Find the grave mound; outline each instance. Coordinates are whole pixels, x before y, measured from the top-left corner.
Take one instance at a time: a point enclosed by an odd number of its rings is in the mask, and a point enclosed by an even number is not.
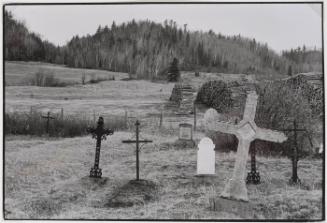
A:
[[[104,205],[106,207],[116,208],[121,207],[130,207],[136,205],[144,205],[144,204],[155,200],[158,196],[158,188],[157,184],[151,181],[145,180],[131,180],[126,184],[120,188],[119,188],[117,192],[112,195]]]

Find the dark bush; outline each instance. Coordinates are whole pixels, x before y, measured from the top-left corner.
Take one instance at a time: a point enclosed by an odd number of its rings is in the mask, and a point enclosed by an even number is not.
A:
[[[35,73],[33,77],[31,78],[30,83],[32,85],[42,87],[64,87],[68,85],[69,84],[62,81],[61,81],[57,78],[54,77],[53,73],[50,72],[45,70],[39,70],[39,71]]]
[[[46,134],[46,120],[42,117],[43,113],[34,111],[28,114],[26,113],[17,113],[17,112],[5,114],[5,134],[24,135],[36,135],[41,136]],[[60,117],[60,115],[52,114],[52,116],[56,118],[50,120],[49,131],[49,135],[55,137],[68,137],[81,136],[86,134],[86,128],[92,126],[96,125],[94,121],[85,117],[73,115],[68,115],[63,118]],[[105,124],[108,128],[116,130],[121,130],[126,128],[124,117],[118,117],[114,116],[112,117],[105,117]]]
[[[231,99],[232,94],[231,90],[228,88],[227,84],[222,81],[218,81],[216,80],[214,81],[210,81],[203,84],[200,89],[197,95],[197,100],[196,98],[197,103],[202,103],[217,110],[219,113],[226,111],[230,108],[232,107],[233,103],[232,97]]]

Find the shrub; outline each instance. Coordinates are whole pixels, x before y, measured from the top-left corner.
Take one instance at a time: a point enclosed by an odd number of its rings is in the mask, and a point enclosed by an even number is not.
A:
[[[33,85],[43,87],[64,87],[68,85],[67,83],[63,82],[56,78],[54,76],[52,73],[47,73],[47,71],[45,70],[40,70],[36,72],[30,81],[31,85]]]
[[[42,117],[43,113],[34,111],[29,114],[13,112],[15,113],[5,113],[5,134],[26,135],[36,135],[41,136],[46,134],[46,120]],[[53,114],[52,117],[55,117],[55,119],[50,120],[49,131],[49,135],[56,137],[70,137],[86,135],[87,133],[86,131],[87,127],[93,126],[95,127],[96,123],[92,120],[82,116],[70,115],[66,115],[63,119],[59,115]],[[109,117],[105,117],[105,124],[108,128],[116,130],[126,129],[125,121],[123,116],[121,117],[111,116]]]
[[[199,103],[202,103],[217,110],[218,112],[222,112],[226,111],[230,108],[231,108],[233,104],[232,97],[231,99],[232,94],[231,90],[228,88],[227,84],[222,81],[218,81],[217,80],[213,81],[210,81],[203,84],[198,92],[196,101]]]
[[[91,80],[90,78],[89,83],[93,84],[98,83],[104,81],[115,80],[114,76],[112,77],[97,77],[97,76],[93,74],[91,77]]]
[[[304,129],[308,132],[298,132],[297,143],[301,154],[305,155],[310,152],[311,153],[308,141],[307,135],[312,136],[314,133],[314,124],[312,112],[309,102],[303,95],[300,89],[291,89],[283,82],[276,81],[263,84],[257,86],[257,91],[259,98],[256,114],[256,124],[261,127],[265,128],[278,130],[285,129],[292,129],[294,120],[297,122],[298,128]],[[294,132],[284,132],[288,136],[288,140],[282,144],[276,143],[270,143],[270,150],[280,151],[284,155],[291,155],[294,145],[294,140],[293,138]]]
[[[174,58],[169,68],[167,78],[169,82],[177,82],[180,78],[180,74],[178,66],[178,59],[176,58]]]

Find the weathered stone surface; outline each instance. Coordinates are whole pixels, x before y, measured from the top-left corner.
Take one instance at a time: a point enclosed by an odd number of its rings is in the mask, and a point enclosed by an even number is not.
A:
[[[198,175],[203,174],[215,174],[215,152],[214,150],[215,146],[210,138],[206,137],[205,137],[199,142],[198,147],[199,149],[197,153],[197,173]]]
[[[243,120],[237,124],[233,124],[221,122],[217,119],[218,116],[215,112],[215,110],[210,109],[205,113],[204,118],[205,125],[207,130],[212,131],[218,131],[224,133],[233,134],[237,137],[239,142],[237,150],[236,159],[232,177],[228,182],[225,187],[224,191],[222,192],[221,196],[228,198],[239,200],[248,201],[247,191],[245,183],[245,177],[246,165],[250,144],[253,140],[258,139],[276,142],[284,142],[287,138],[284,134],[279,132],[266,129],[262,129],[256,126],[254,121],[257,102],[258,97],[256,92],[250,92],[248,95],[244,112]]]

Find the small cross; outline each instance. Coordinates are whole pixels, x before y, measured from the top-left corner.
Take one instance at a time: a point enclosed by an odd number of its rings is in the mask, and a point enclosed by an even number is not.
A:
[[[47,116],[43,116],[41,117],[47,119],[46,126],[46,133],[49,134],[49,126],[50,122],[49,124],[50,120],[51,119],[55,119],[55,118],[50,116],[50,111],[49,113],[48,111]]]
[[[246,183],[248,184],[252,183],[253,184],[259,184],[260,182],[260,175],[256,168],[256,146],[255,142],[257,141],[253,141],[251,145],[250,151],[251,155],[251,169],[250,173],[249,171],[246,179]]]
[[[139,129],[140,123],[137,119],[135,124],[136,128],[136,140],[123,140],[122,143],[136,143],[136,179],[138,182],[139,178],[139,148],[140,150],[139,145],[141,143],[150,143],[154,141],[150,140],[139,140]]]
[[[107,129],[104,128],[104,121],[103,117],[99,117],[96,128],[87,128],[87,132],[93,135],[91,136],[96,139],[96,143],[95,160],[94,166],[90,171],[90,177],[99,178],[101,178],[102,174],[102,170],[99,167],[100,152],[101,144],[101,140],[105,140],[107,135],[111,135],[115,132],[113,130]]]
[[[293,138],[294,136],[293,143],[293,147],[292,164],[292,176],[290,180],[289,179],[290,184],[296,184],[301,182],[298,176],[297,171],[298,153],[297,136],[297,132],[307,132],[307,130],[298,128],[296,120],[294,120],[293,123],[293,128],[285,129],[281,129],[281,131],[292,132],[294,133]],[[311,144],[311,141],[310,142]]]
[[[265,140],[263,141],[281,142],[285,141],[287,138],[284,133],[262,128],[257,127],[254,121],[256,110],[258,96],[254,90],[247,95],[246,103],[243,116],[243,120],[237,124],[233,124],[221,122],[215,118],[219,115],[214,109],[210,109],[205,113],[204,118],[206,129],[212,131],[216,131],[225,133],[229,134],[233,134],[237,137],[239,142],[236,155],[236,159],[232,177],[228,182],[225,187],[224,191],[222,192],[221,196],[227,198],[233,198],[239,200],[248,201],[248,197],[245,182],[245,173],[248,154],[250,143],[256,139]],[[216,115],[213,117],[210,115],[214,113]]]

